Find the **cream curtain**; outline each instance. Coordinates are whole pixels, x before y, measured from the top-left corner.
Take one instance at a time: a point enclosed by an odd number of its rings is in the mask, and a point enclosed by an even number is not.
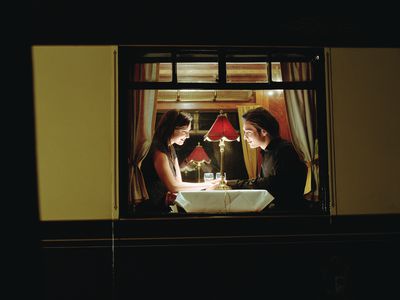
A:
[[[129,187],[128,196],[131,204],[136,204],[148,199],[148,195],[142,173],[140,169],[141,163],[147,154],[150,147],[154,130],[156,117],[156,90],[136,90],[131,92],[130,99],[128,104],[129,114],[128,118],[129,122],[129,142],[128,146],[129,156]],[[139,72],[135,72],[135,80],[153,81],[157,80],[159,64],[147,64],[145,65],[138,65],[135,67],[140,68]]]
[[[289,124],[292,136],[293,143],[297,150],[302,153],[308,167],[308,174],[304,194],[310,194],[312,199],[317,199],[318,193],[318,167],[317,163],[318,153],[318,142],[316,136],[316,98],[314,90],[285,90],[284,92]],[[282,81],[307,81],[312,79],[311,65],[308,63],[281,63]]]
[[[238,106],[238,111],[239,121],[240,131],[242,138],[242,145],[244,160],[246,168],[248,175],[249,178],[253,178],[257,177],[257,150],[249,147],[248,143],[245,142],[243,138],[244,137],[243,126],[243,122],[242,115],[249,110],[256,108],[261,106],[259,105],[251,105],[247,106]]]

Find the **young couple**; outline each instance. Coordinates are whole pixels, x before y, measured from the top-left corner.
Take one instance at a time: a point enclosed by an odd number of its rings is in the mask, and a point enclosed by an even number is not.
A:
[[[243,129],[244,139],[251,148],[261,148],[262,157],[261,172],[257,178],[242,180],[228,180],[227,184],[234,189],[265,189],[274,196],[273,209],[292,210],[305,209],[303,194],[307,173],[307,167],[296,151],[291,143],[281,138],[279,132],[279,123],[265,108],[256,108],[245,113],[242,117],[244,121]],[[173,144],[182,145],[190,135],[192,118],[190,114],[174,110],[169,110],[161,118],[155,132],[150,149],[142,164],[141,168],[149,195],[149,199],[136,206],[136,212],[166,212],[170,211],[168,196],[180,191],[213,190],[219,185],[219,179],[211,182],[197,183],[183,182],[176,153]]]

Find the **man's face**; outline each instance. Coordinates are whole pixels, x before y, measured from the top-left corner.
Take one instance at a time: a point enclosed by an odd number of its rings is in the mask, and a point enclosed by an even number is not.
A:
[[[266,142],[266,134],[265,130],[261,130],[260,134],[259,132],[258,132],[256,127],[251,123],[247,121],[244,121],[243,128],[244,134],[244,138],[248,143],[251,149],[252,148],[263,147]]]

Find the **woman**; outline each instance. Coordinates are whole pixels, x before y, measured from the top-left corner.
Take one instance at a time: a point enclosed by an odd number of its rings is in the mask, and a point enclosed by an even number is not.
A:
[[[190,114],[176,110],[168,110],[161,118],[155,131],[149,152],[143,161],[141,167],[149,197],[149,199],[140,204],[136,208],[137,212],[170,212],[168,197],[172,194],[181,191],[194,191],[204,189],[213,189],[218,185],[216,181],[212,182],[197,183],[183,182],[176,153],[173,144],[183,145],[186,139],[189,138],[192,118]]]

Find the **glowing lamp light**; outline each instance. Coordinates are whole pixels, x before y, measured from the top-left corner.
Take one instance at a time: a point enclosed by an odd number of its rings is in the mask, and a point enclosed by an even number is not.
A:
[[[219,142],[219,145],[221,157],[220,172],[221,176],[221,180],[218,189],[231,189],[226,183],[223,161],[224,155],[225,141],[231,142],[232,141],[240,141],[240,137],[229,121],[226,114],[221,110],[219,114],[211,127],[204,137],[204,140],[214,142]]]
[[[201,164],[205,163],[209,164],[211,161],[204,149],[200,144],[200,141],[197,146],[194,149],[189,155],[186,160],[189,162],[187,163],[195,163],[198,171],[198,182],[200,182],[200,172]]]

